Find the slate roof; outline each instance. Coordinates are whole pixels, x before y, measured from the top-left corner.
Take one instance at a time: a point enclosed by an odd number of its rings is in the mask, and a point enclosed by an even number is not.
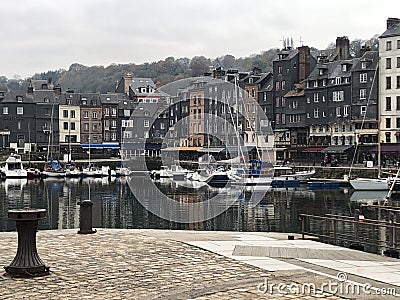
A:
[[[35,103],[33,96],[33,95],[25,93],[26,92],[22,93],[17,91],[9,91],[5,96],[2,102],[3,103],[18,103],[17,98],[17,96],[22,96],[23,98],[22,104],[23,103]]]
[[[60,95],[60,101],[59,99],[60,105],[67,105],[67,98],[70,102],[71,100],[71,105],[78,106],[80,105],[80,94],[76,93],[69,93],[65,92]]]
[[[385,38],[389,37],[400,36],[400,24],[394,24],[383,33],[379,38]]]
[[[377,51],[367,51],[353,66],[352,71],[370,70],[374,70],[376,69],[379,58],[379,52]],[[372,62],[365,67],[367,68],[362,69],[362,62],[363,62],[367,61]]]
[[[100,94],[100,100],[102,104],[118,104],[118,98],[117,94],[111,93],[113,94],[109,93],[111,94]]]
[[[130,84],[129,85],[133,91],[137,92],[139,87],[145,87],[149,86],[153,88],[154,89],[156,89],[156,86],[151,78],[142,78],[134,77],[136,78],[132,78],[132,80]]]

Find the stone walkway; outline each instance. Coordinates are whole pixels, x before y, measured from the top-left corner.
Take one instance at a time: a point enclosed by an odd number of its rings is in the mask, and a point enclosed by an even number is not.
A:
[[[183,299],[311,299],[315,298],[338,299],[348,298],[359,299],[377,299],[370,295],[334,295],[324,291],[297,292],[296,288],[312,283],[318,288],[332,278],[300,267],[294,270],[279,270],[271,271],[209,251],[187,243],[220,239],[229,239],[229,233],[208,232],[208,233],[159,230],[112,230],[101,229],[94,235],[78,235],[75,230],[49,231],[40,231],[37,236],[38,254],[52,272],[49,276],[32,278],[13,278],[0,274],[0,299]],[[17,244],[17,234],[13,232],[2,232],[0,236],[0,266],[7,266],[15,256]]]

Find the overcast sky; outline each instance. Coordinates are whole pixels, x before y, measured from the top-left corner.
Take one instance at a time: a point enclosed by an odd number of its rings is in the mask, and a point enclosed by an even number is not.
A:
[[[247,56],[270,48],[281,47],[283,37],[292,37],[296,47],[301,36],[303,44],[324,49],[339,36],[347,35],[351,40],[357,38],[368,39],[385,31],[387,17],[400,17],[400,2],[393,0],[382,0],[369,4],[364,0],[338,0],[332,1],[310,0],[303,1],[293,0],[249,0],[88,0],[4,0],[0,2],[1,21],[0,74],[11,78],[17,75],[24,77],[49,70],[68,69],[72,63],[80,63],[88,66],[95,65],[108,65],[112,63],[139,63],[157,61],[173,55],[175,58],[202,55],[213,58],[226,54],[231,54],[237,57]]]

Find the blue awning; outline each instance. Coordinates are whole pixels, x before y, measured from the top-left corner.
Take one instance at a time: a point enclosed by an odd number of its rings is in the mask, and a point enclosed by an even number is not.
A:
[[[119,143],[105,143],[103,144],[81,144],[81,147],[84,149],[118,149],[120,148]]]

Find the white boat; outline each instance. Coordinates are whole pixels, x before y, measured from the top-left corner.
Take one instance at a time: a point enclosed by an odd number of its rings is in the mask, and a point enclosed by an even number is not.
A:
[[[101,169],[102,175],[103,177],[110,176],[114,176],[115,178],[116,174],[116,171],[111,169],[110,166],[102,166]]]
[[[129,176],[131,173],[131,171],[129,167],[117,167],[115,171],[117,177],[118,176]]]
[[[190,172],[189,170],[183,168],[179,165],[172,165],[171,167],[167,166],[161,166],[160,170],[153,170],[150,174],[154,179],[165,178],[172,178],[175,180],[186,180],[187,176]]]
[[[187,178],[194,181],[204,182],[211,186],[215,186],[217,187],[224,186],[231,180],[229,171],[225,170],[225,168],[223,167],[216,167],[218,168],[214,169],[211,167],[205,167],[207,168],[202,168],[188,175]]]
[[[79,168],[74,165],[71,165],[66,167],[66,176],[69,177],[81,177],[82,173],[82,172]]]
[[[28,175],[27,172],[23,167],[21,156],[17,154],[11,154],[7,159],[4,166],[0,169],[0,171],[5,178],[27,178]]]
[[[87,168],[83,168],[82,172],[82,176],[87,177],[102,177],[103,175],[102,169],[94,166],[91,163]]]
[[[52,157],[50,160],[50,165],[43,170],[42,173],[43,177],[64,177],[66,176],[66,172],[65,171],[62,167],[59,161],[57,162],[54,161]]]
[[[351,178],[350,183],[354,190],[389,190],[391,182],[389,178],[382,179],[374,178],[355,178],[357,179],[352,179]]]
[[[292,167],[286,166],[274,166],[274,171],[273,180],[276,181],[282,181],[293,180],[301,182],[308,182],[313,175],[315,174],[315,170],[314,169],[309,171],[301,171],[295,172]]]

